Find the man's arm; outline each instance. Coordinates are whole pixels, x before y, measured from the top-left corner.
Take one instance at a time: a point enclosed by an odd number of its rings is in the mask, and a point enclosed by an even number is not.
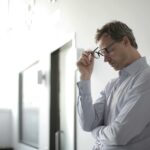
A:
[[[95,104],[92,103],[91,90],[90,80],[83,80],[79,82],[78,83],[79,91],[79,95],[77,103],[77,108],[79,116],[80,122],[80,123],[82,127],[85,131],[90,131],[94,129],[96,127],[103,124],[104,109],[105,103],[106,101],[104,92],[101,92],[101,95],[97,100]]]
[[[129,143],[132,139],[139,135],[144,129],[149,122],[150,124],[150,115],[149,117],[150,111],[150,81],[146,81],[148,82],[143,83],[138,86],[131,89],[126,95],[126,103],[125,103],[123,108],[119,114],[114,121],[110,125],[106,126],[100,126],[96,128],[92,131],[93,136],[97,139],[102,143],[108,145],[125,145]]]
[[[102,123],[104,111],[104,103],[105,105],[104,98],[104,94],[102,94],[102,97],[96,105],[92,105],[91,88],[90,81],[93,70],[94,62],[94,58],[90,51],[84,51],[81,56],[77,62],[77,66],[80,73],[80,79],[81,81],[77,83],[79,90],[79,94],[78,99],[77,106],[80,122],[81,125],[84,130],[89,131],[93,130],[96,127]]]

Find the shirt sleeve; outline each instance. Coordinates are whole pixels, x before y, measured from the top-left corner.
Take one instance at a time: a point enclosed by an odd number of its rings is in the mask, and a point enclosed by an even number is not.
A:
[[[150,115],[149,117],[150,111],[150,81],[145,82],[141,83],[140,84],[132,88],[126,95],[126,97],[123,105],[124,105],[118,116],[116,118],[110,125],[106,126],[100,126],[95,128],[92,132],[93,136],[98,140],[104,144],[109,145],[124,145],[128,144],[128,143],[142,132],[150,122]]]
[[[79,120],[82,128],[86,131],[90,131],[94,129],[96,127],[103,124],[103,118],[104,120],[103,114],[104,116],[105,98],[106,100],[104,91],[100,93],[100,97],[97,99],[95,104],[94,105],[92,101],[91,90],[91,84],[90,80],[83,80],[77,83],[79,90],[79,94],[77,104],[77,109],[79,116]]]

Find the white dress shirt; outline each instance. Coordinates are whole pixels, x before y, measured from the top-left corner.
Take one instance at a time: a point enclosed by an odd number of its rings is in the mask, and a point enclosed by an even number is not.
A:
[[[96,141],[96,143],[93,148],[93,150],[150,150],[150,68],[146,61],[145,57],[142,57],[123,69],[119,73],[119,77],[110,81],[106,86],[104,90],[100,92],[100,96],[93,105],[91,93],[91,86],[90,80],[83,80],[77,83],[79,90],[79,94],[77,103],[77,107],[81,126],[86,131],[92,132],[92,134]]]

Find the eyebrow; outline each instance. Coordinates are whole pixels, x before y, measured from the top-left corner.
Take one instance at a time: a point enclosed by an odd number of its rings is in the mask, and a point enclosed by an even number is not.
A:
[[[114,41],[106,47],[100,49],[107,49],[111,47],[112,45],[116,43],[116,41]]]

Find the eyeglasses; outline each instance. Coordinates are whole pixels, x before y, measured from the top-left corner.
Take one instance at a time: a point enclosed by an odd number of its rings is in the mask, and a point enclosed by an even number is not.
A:
[[[99,56],[104,56],[105,53],[108,53],[108,55],[111,51],[110,47],[114,45],[116,42],[117,41],[113,42],[108,46],[105,48],[101,49],[98,47],[95,48],[92,52],[93,57],[97,59],[101,57]]]

